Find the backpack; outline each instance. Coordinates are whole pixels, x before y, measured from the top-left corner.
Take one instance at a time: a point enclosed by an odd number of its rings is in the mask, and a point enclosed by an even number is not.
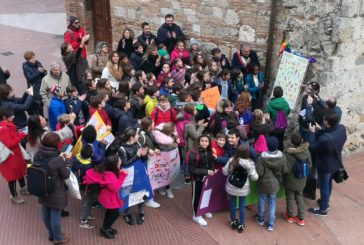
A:
[[[51,159],[52,158],[47,158],[45,162],[37,160],[33,162],[32,166],[27,169],[27,185],[29,193],[38,197],[47,197],[53,193],[55,189],[55,180],[52,176],[49,168],[48,163]]]
[[[259,154],[263,152],[268,150],[266,140],[264,135],[262,134],[260,134],[256,139],[253,145],[253,147],[257,154]]]
[[[302,178],[307,177],[309,174],[309,165],[307,159],[305,160],[297,160],[293,170],[294,177],[299,179]]]
[[[186,143],[185,138],[184,140],[185,125],[192,122],[193,121],[185,119],[180,121],[179,121],[175,124],[178,137],[180,141],[181,142],[177,145],[180,147],[184,147]]]
[[[279,130],[283,130],[287,129],[288,125],[287,119],[285,115],[284,114],[283,110],[281,110],[277,112],[277,114],[274,125],[275,129]]]
[[[227,181],[232,185],[238,188],[243,188],[247,180],[248,176],[248,171],[244,168],[240,166],[239,166],[229,175]]]

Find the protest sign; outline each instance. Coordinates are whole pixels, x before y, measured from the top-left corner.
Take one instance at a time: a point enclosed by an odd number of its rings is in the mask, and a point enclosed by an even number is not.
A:
[[[279,86],[283,88],[284,93],[284,97],[292,110],[294,108],[301,89],[301,85],[304,80],[307,68],[308,68],[309,60],[299,56],[292,54],[293,53],[284,52],[280,63],[279,68],[274,85],[274,87]]]
[[[150,180],[151,185],[153,190],[163,187],[170,184],[178,176],[180,169],[180,160],[178,148],[174,149],[174,150],[166,152],[162,152],[158,155],[150,156],[148,163],[148,173]]]
[[[219,90],[217,86],[214,87],[206,90],[205,90],[201,92],[201,98],[203,102],[209,109],[214,110],[216,109],[217,102],[218,102],[220,98],[220,94]]]
[[[127,166],[122,166],[122,169],[128,172],[128,173],[119,192],[120,197],[123,201],[123,205],[120,209],[120,211],[132,206],[136,205],[152,198],[153,197],[153,193],[147,173],[145,167],[145,162],[139,160]]]
[[[227,194],[225,190],[226,176],[222,175],[222,170],[220,169],[212,176],[206,176],[204,182],[200,197],[199,203],[197,211],[196,216],[200,216],[209,212],[214,212],[222,210],[225,210],[229,208],[229,201],[227,197]]]
[[[114,140],[115,138],[111,132],[112,131],[107,130],[105,124],[97,111],[93,114],[93,115],[88,122],[86,126],[91,125],[95,127],[97,134],[97,140],[100,141],[104,140],[108,143],[106,147],[106,150]],[[80,136],[72,150],[72,154],[76,155],[81,151],[82,147],[82,141],[81,143],[82,136]]]

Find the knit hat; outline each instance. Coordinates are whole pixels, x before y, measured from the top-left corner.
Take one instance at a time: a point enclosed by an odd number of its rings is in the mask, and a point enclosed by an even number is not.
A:
[[[274,136],[272,136],[268,138],[267,142],[267,146],[269,151],[272,152],[276,151],[278,148],[279,143],[278,139]]]
[[[61,86],[57,85],[54,84],[54,86],[53,84],[50,90],[51,93],[57,95],[59,95],[61,92]]]
[[[159,49],[157,52],[158,55],[162,57],[166,56],[167,55],[167,51],[164,49]]]
[[[78,20],[78,18],[74,16],[70,16],[69,19],[69,26],[73,26],[72,25],[76,20]]]
[[[61,64],[57,61],[53,61],[50,65],[51,70],[53,68],[61,68]]]
[[[193,45],[198,45],[199,47],[199,44],[197,40],[193,38],[191,38],[189,42],[190,47]]]

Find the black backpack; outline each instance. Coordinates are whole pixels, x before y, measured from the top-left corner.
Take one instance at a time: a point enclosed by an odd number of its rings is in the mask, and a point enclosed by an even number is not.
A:
[[[27,187],[30,194],[39,197],[47,197],[53,193],[55,189],[55,180],[52,176],[49,168],[48,163],[51,159],[52,158],[49,158],[44,161],[35,160],[31,167],[30,166],[27,170]]]
[[[228,177],[228,182],[232,185],[238,188],[242,188],[245,184],[247,180],[248,176],[248,171],[244,168],[240,166],[239,165]]]

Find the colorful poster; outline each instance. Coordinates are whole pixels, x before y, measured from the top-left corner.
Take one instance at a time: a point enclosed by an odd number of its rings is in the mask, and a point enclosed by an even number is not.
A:
[[[201,97],[202,101],[209,109],[214,110],[216,109],[217,102],[218,102],[220,98],[220,94],[219,90],[217,86],[214,87],[201,92]]]
[[[307,69],[308,68],[309,60],[287,52],[284,52],[280,63],[279,68],[274,85],[275,86],[282,86],[284,93],[284,97],[287,101],[292,110],[295,106],[296,102],[300,92],[302,83],[304,80]]]
[[[123,205],[120,209],[120,211],[132,206],[136,205],[152,198],[153,197],[153,193],[147,173],[145,167],[145,162],[139,160],[128,166],[122,166],[122,169],[128,172],[128,174],[119,192],[120,197],[123,201]]]
[[[221,169],[216,172],[216,174],[212,176],[206,176],[204,182],[201,194],[198,208],[196,216],[199,216],[209,212],[214,212],[229,209],[229,201],[225,189],[225,185],[227,177],[222,174],[222,170]]]
[[[153,190],[166,186],[173,182],[178,175],[180,170],[180,160],[178,148],[168,152],[161,152],[160,155],[156,155],[149,157],[148,166],[148,173]]]
[[[90,125],[94,126],[97,132],[97,140],[100,141],[104,140],[108,143],[106,147],[106,150],[114,140],[115,138],[111,132],[112,131],[107,130],[105,124],[97,111],[93,114],[93,115],[88,122],[86,126]],[[82,147],[81,136],[80,136],[72,150],[72,154],[76,155],[81,151]]]

